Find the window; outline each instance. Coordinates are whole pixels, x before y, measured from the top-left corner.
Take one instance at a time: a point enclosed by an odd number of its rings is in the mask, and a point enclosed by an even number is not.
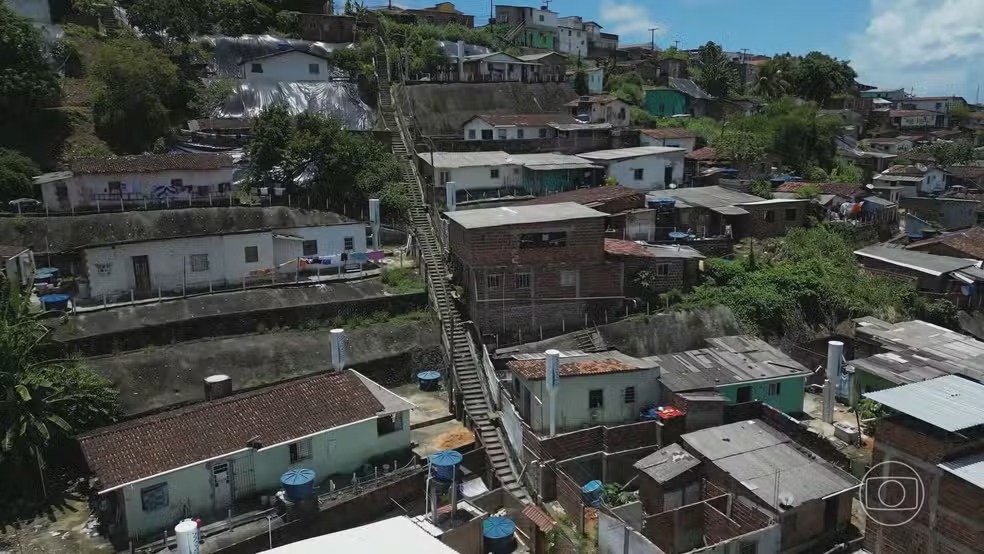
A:
[[[798,209],[785,209],[785,221],[795,221],[798,216]]]
[[[517,129],[517,139],[524,139],[524,129]]]
[[[303,440],[290,444],[289,447],[290,465],[311,458],[311,439],[303,439]]]
[[[473,141],[476,137],[476,130],[474,129],[469,129],[468,132],[468,139]]]
[[[498,179],[499,177],[499,169],[491,169],[490,172],[490,178],[493,179]]]
[[[118,181],[109,181],[108,184],[108,189],[110,193],[120,193],[122,189],[122,183]]]
[[[486,276],[486,284],[487,290],[496,290],[501,288],[502,278],[502,274],[491,274]]]
[[[56,195],[57,200],[64,200],[68,199],[67,185],[63,184],[59,184],[55,186]]]
[[[343,241],[343,245],[345,250],[353,250],[354,248],[354,238],[352,237],[344,237]]]
[[[656,275],[662,277],[669,275],[669,263],[661,263],[655,265],[654,270]]]
[[[192,272],[201,272],[208,271],[209,267],[208,254],[194,254],[190,256],[190,268]]]
[[[631,404],[635,403],[636,399],[636,391],[634,386],[629,386],[624,389],[624,402],[627,404]]]
[[[316,63],[313,63],[308,66],[309,70],[309,74],[320,74],[320,64]]]
[[[752,543],[742,544],[740,547],[739,554],[757,554],[757,543]]]
[[[576,286],[577,274],[576,270],[564,270],[560,272],[560,286],[569,287]]]
[[[566,242],[567,232],[549,232],[547,233],[525,233],[520,235],[520,249],[552,247],[562,247],[566,246]]]
[[[507,129],[502,128],[504,129],[497,129],[497,136],[498,140],[506,140],[507,138]]]
[[[147,487],[140,489],[142,509],[145,512],[150,512],[162,509],[169,505],[168,486],[166,482]]]
[[[737,403],[741,403],[748,402],[752,400],[751,395],[751,386],[742,386],[737,389]]]
[[[531,277],[529,273],[516,273],[515,276],[515,289],[529,289],[530,285]]]
[[[774,383],[769,383],[769,390],[768,394],[771,396],[776,396],[780,395],[781,389],[781,383],[778,382]]]
[[[170,183],[172,187],[180,188],[183,187],[183,180],[181,179],[171,179]]]
[[[589,390],[589,409],[599,408],[603,407],[603,390],[599,389]]]
[[[937,102],[936,104],[935,102],[935,109],[938,111],[942,109],[943,108],[943,104],[941,102]]]
[[[547,129],[545,128],[540,128],[539,131],[539,138],[547,138]]]
[[[492,140],[493,138],[493,131],[490,129],[486,129],[481,131],[481,136],[482,140]]]
[[[307,256],[318,255],[318,246],[316,240],[303,240],[302,243],[302,255]]]
[[[540,22],[544,22],[544,15],[540,14],[539,16],[539,20]]]
[[[254,263],[258,262],[258,246],[246,246],[244,249],[244,253],[245,263]]]
[[[450,175],[448,171],[441,171],[439,174],[440,185],[446,185],[450,180]]]
[[[112,264],[108,263],[96,263],[95,265],[97,272],[99,276],[107,276],[111,275]]]
[[[764,215],[764,220],[767,222],[774,222],[775,220],[775,212],[772,210],[767,210]]]
[[[251,72],[254,73],[263,73],[263,71],[262,64],[256,63],[252,64],[251,65]]]
[[[197,190],[197,195],[200,196],[206,196],[210,194],[210,187],[207,185],[199,185],[196,190]]]
[[[640,168],[636,169],[633,169],[633,172],[634,180],[643,180],[644,176],[644,169]]]
[[[507,64],[507,71],[511,73],[512,72],[514,68],[514,64]]]
[[[377,418],[377,436],[381,436],[395,432],[403,429],[403,421],[402,414],[399,413],[382,416]]]

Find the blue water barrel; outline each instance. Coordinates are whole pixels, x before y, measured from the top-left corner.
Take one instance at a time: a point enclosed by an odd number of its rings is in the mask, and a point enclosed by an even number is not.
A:
[[[454,450],[447,450],[437,452],[430,457],[431,471],[433,477],[438,480],[448,482],[452,481],[455,475],[456,470],[463,460],[462,454]]]
[[[494,554],[506,554],[515,551],[515,540],[514,535],[516,528],[516,524],[511,519],[504,517],[490,517],[483,522],[484,551]]]
[[[292,501],[299,502],[309,498],[314,494],[314,483],[316,474],[313,470],[307,469],[293,469],[286,472],[282,475],[281,480],[287,498]]]
[[[45,295],[40,298],[44,310],[52,310],[67,311],[70,298],[68,295],[62,294],[48,294],[50,295]]]
[[[601,481],[597,480],[592,480],[582,487],[582,493],[586,503],[591,506],[595,507],[600,506],[602,499],[602,495],[603,485]]]
[[[651,408],[642,411],[640,416],[642,421],[646,421],[659,420],[659,414],[657,408]]]
[[[53,284],[57,281],[59,269],[52,267],[46,267],[44,268],[40,268],[35,271],[34,281],[37,283],[46,283]]]
[[[437,371],[424,371],[418,373],[417,376],[419,384],[419,389],[422,391],[437,391],[440,387],[441,374]]]

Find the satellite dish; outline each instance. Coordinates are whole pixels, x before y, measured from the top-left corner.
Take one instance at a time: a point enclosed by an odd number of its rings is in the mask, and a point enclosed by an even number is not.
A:
[[[788,509],[793,507],[795,500],[793,494],[786,492],[781,492],[778,496],[779,507],[783,509]]]

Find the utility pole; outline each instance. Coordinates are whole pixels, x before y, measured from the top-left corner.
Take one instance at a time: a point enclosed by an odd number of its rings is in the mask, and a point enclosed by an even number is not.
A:
[[[678,46],[680,41],[679,40],[675,40],[674,43],[674,48],[677,50],[679,50]]]
[[[656,27],[653,27],[655,28],[651,28],[647,29],[651,32],[651,52],[655,52],[655,32],[660,28]]]
[[[742,54],[741,63],[745,63],[747,55],[747,53],[749,49],[748,48],[744,48],[742,49],[741,50]]]

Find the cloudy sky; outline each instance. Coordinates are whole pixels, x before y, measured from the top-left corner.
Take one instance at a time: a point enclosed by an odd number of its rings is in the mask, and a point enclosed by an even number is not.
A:
[[[658,27],[656,42],[662,48],[678,42],[680,48],[692,48],[712,39],[733,52],[747,48],[750,52],[770,55],[787,51],[798,55],[817,50],[851,61],[862,82],[884,88],[905,88],[919,94],[957,94],[975,102],[978,85],[984,81],[984,0],[553,0],[549,7],[563,15],[579,15],[602,24],[605,31],[620,34],[623,44],[650,42],[650,28]],[[489,0],[457,0],[456,4],[462,11],[476,15],[476,24],[486,23],[490,9]],[[535,6],[540,3],[527,0],[512,0],[509,4]],[[424,0],[409,0],[400,5],[434,5]]]

